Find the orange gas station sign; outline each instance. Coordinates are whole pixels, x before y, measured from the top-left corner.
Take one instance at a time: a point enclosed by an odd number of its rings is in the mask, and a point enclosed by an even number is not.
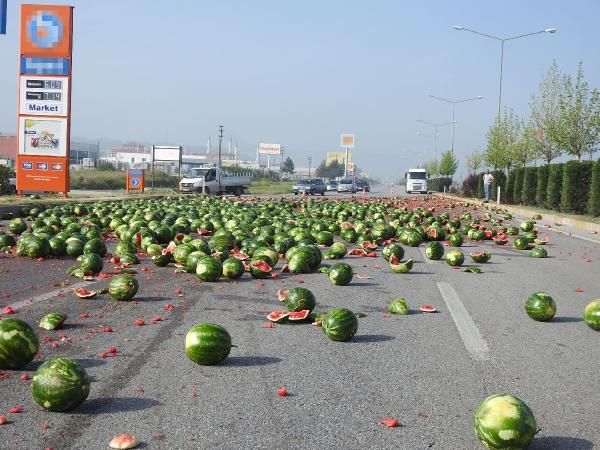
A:
[[[20,63],[19,86],[17,172],[16,186],[19,196],[25,191],[63,192],[65,197],[70,189],[69,175],[71,82],[72,28],[73,7],[61,5],[21,5]]]
[[[144,191],[144,187],[145,181],[144,177],[145,173],[144,169],[127,169],[126,180],[126,191],[128,192],[132,190],[139,190],[142,194]]]

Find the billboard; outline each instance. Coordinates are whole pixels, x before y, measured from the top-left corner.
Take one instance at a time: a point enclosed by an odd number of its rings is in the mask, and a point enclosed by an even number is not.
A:
[[[66,117],[68,114],[68,92],[69,88],[68,77],[27,76],[20,76],[20,114],[29,115],[62,116]]]
[[[6,25],[7,5],[7,0],[0,0],[0,34],[6,34]]]
[[[279,144],[259,143],[259,153],[261,154],[274,155],[280,155],[281,153],[281,145]]]
[[[354,135],[352,134],[341,134],[340,145],[342,147],[350,148],[354,148]]]
[[[152,161],[174,161],[178,162],[181,160],[182,148],[181,146],[158,146],[152,145]]]
[[[21,50],[21,54],[29,56],[60,57],[70,57],[72,44],[71,37],[71,31],[72,7],[68,6],[44,5],[21,5],[21,32],[20,36]]]
[[[19,119],[19,155],[28,155],[45,156],[64,157],[68,157],[67,132],[67,118],[39,118],[35,117],[21,116]]]

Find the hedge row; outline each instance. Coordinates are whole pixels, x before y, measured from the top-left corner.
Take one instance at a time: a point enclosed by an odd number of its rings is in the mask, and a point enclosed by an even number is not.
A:
[[[125,172],[115,171],[79,170],[71,172],[70,181],[71,189],[84,190],[117,190],[126,188],[126,176]],[[160,171],[155,171],[154,176],[154,187],[177,188],[179,179]],[[152,183],[152,176],[149,170],[145,172],[145,188],[149,189]]]
[[[589,214],[595,216],[600,216],[600,159],[596,161],[569,161],[565,163],[553,164],[537,167],[521,167],[511,170],[507,176],[501,171],[493,171],[494,181],[492,188],[492,198],[496,198],[497,186],[501,186],[501,200],[506,203],[526,205],[558,210],[562,212],[578,214]],[[463,185],[463,194],[483,199],[483,174],[468,176]]]
[[[446,192],[448,192],[452,183],[452,179],[448,177],[441,177],[439,178],[433,178],[428,181],[428,187],[430,191],[435,192],[444,192],[444,187]]]

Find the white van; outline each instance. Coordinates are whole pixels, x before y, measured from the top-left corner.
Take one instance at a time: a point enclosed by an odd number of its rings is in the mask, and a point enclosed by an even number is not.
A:
[[[406,182],[406,194],[415,193],[428,194],[428,184],[427,180],[429,177],[426,170],[422,168],[412,168],[405,174]]]

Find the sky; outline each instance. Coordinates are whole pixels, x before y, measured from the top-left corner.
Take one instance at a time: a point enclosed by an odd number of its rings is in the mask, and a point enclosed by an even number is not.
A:
[[[253,159],[258,142],[281,143],[297,167],[307,167],[309,157],[318,164],[328,151],[339,151],[340,133],[355,133],[354,162],[373,177],[396,180],[409,168],[432,159],[451,146],[451,126],[440,127],[436,155],[432,128],[416,120],[440,123],[452,121],[451,105],[429,98],[429,94],[457,100],[481,95],[485,98],[456,105],[454,150],[459,160],[458,177],[466,175],[466,154],[485,147],[485,135],[497,112],[500,43],[468,32],[453,30],[455,24],[504,38],[554,27],[558,30],[505,43],[502,105],[527,118],[530,98],[554,58],[563,72],[574,73],[582,60],[589,85],[600,88],[600,61],[598,57],[600,2],[593,0],[547,0],[487,2],[477,1],[403,1],[307,0],[299,1],[235,0],[212,2],[185,0],[87,0],[64,2],[56,0],[46,3],[75,5],[72,105],[72,136],[105,142],[114,140],[180,144],[192,148],[204,147],[210,135],[214,149],[218,125],[223,124],[225,149],[230,138],[239,145],[240,155]],[[16,133],[19,4],[27,2],[8,0],[7,35],[0,35],[0,133]]]

